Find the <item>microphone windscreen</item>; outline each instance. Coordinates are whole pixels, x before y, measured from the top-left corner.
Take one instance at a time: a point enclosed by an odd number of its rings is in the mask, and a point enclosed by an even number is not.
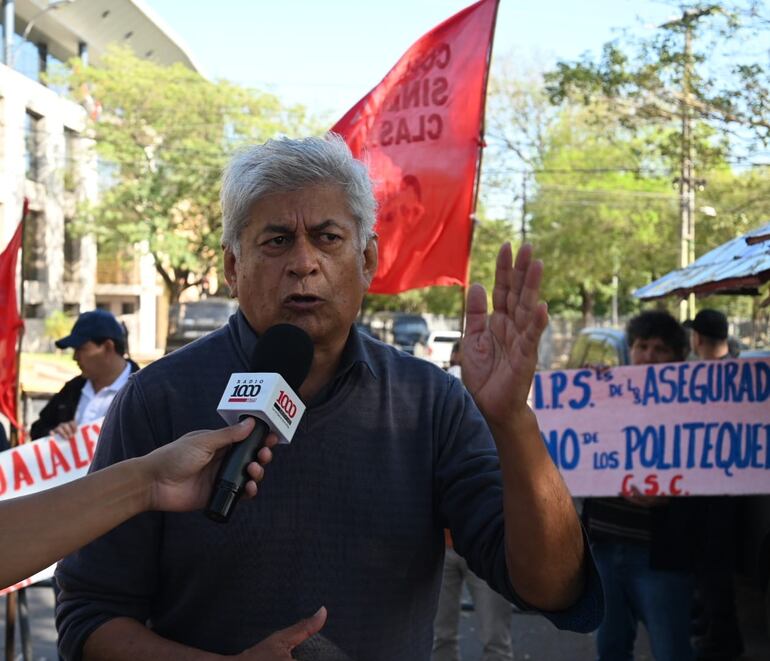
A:
[[[269,328],[259,337],[251,361],[250,372],[279,373],[292,389],[297,392],[308,374],[312,363],[314,349],[312,341],[307,333],[297,326],[290,324],[278,324]]]

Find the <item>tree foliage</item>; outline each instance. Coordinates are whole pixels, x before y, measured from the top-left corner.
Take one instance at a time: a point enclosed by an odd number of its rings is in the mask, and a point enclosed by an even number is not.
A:
[[[284,108],[277,97],[251,90],[224,81],[213,82],[179,64],[164,67],[139,58],[126,49],[111,49],[96,68],[75,60],[64,81],[77,97],[84,89],[103,106],[102,115],[91,126],[105,186],[96,205],[84,208],[79,220],[81,230],[96,233],[101,254],[125,254],[127,247],[137,244],[151,253],[173,303],[186,288],[201,285],[220,261],[221,220],[218,197],[220,175],[230,153],[244,143],[260,142],[277,134],[308,131],[308,121],[301,107]]]
[[[767,201],[767,169],[733,169],[729,164],[756,153],[770,139],[769,77],[764,63],[757,63],[757,48],[763,48],[761,34],[770,24],[760,16],[761,2],[718,4],[688,3],[680,5],[681,17],[662,26],[650,39],[617,41],[607,44],[598,60],[586,55],[579,62],[562,62],[543,76],[509,65],[498,69],[492,79],[487,114],[490,148],[499,151],[486,179],[485,199],[523,200],[520,182],[528,182],[527,208],[518,212],[529,219],[532,238],[545,262],[545,294],[553,311],[580,310],[587,322],[593,312],[606,313],[612,293],[618,294],[621,312],[631,312],[639,305],[630,292],[679,266],[681,224],[677,191],[683,157],[692,160],[695,176],[687,175],[696,192],[696,256],[762,221],[763,201]],[[685,117],[691,130],[685,141],[682,128]],[[690,47],[685,49],[685,35],[690,32]],[[500,188],[493,198],[488,188]]]
[[[767,41],[768,20],[762,17],[763,3],[751,1],[710,3],[696,2],[682,3],[682,17],[663,24],[651,38],[624,43],[612,42],[606,44],[598,61],[588,56],[577,62],[561,62],[546,76],[548,94],[556,104],[571,100],[588,104],[598,101],[608,105],[627,126],[634,127],[679,121],[684,113],[721,131],[750,131],[760,144],[770,144],[770,73],[765,64],[757,62],[757,52],[746,46],[752,43],[760,47]],[[692,37],[692,48],[687,52],[685,40],[688,31]]]
[[[605,308],[612,292],[614,278],[618,278],[621,296],[667,271],[674,262],[678,244],[675,237],[677,202],[667,171],[649,150],[649,142],[632,136],[613,125],[611,113],[598,105],[587,109],[565,109],[550,135],[536,176],[537,192],[532,204],[532,234],[546,263],[544,294],[554,310],[569,308],[580,310],[587,321],[593,314],[596,303]],[[596,119],[603,116],[605,130],[598,131]]]

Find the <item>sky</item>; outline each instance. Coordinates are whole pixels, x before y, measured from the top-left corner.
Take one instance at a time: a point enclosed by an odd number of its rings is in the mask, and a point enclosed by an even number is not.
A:
[[[143,0],[186,45],[207,77],[222,79],[276,93],[284,102],[304,104],[311,112],[337,119],[380,81],[412,43],[429,30],[473,2],[469,0],[387,0],[381,3],[368,0],[220,0],[216,3],[200,0]],[[511,54],[531,62],[540,60],[549,65],[560,59],[576,59],[586,51],[597,54],[604,43],[620,35],[617,29],[627,27],[641,34],[677,14],[674,5],[656,0],[501,0],[496,27],[493,58]]]

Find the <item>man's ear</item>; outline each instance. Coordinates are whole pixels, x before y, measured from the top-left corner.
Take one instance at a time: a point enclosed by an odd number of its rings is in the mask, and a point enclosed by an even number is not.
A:
[[[378,265],[378,238],[376,234],[373,234],[368,240],[364,248],[363,255],[364,260],[363,267],[363,271],[367,287],[369,287],[376,273]]]
[[[237,299],[237,271],[236,267],[237,263],[237,259],[231,248],[223,246],[224,268],[225,278],[229,287],[231,296]]]

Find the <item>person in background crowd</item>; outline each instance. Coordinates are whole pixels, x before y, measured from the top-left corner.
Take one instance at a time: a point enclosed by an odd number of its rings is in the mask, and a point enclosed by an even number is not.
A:
[[[701,360],[717,360],[731,357],[729,342],[728,323],[727,317],[721,312],[713,309],[700,310],[691,322],[685,322],[685,326],[690,329],[690,345],[693,353]]]
[[[80,314],[69,335],[56,341],[56,346],[61,349],[74,348],[74,359],[81,371],[80,375],[68,381],[60,391],[54,395],[42,410],[30,429],[31,439],[37,439],[53,433],[66,439],[75,433],[79,425],[104,417],[114,397],[127,382],[130,374],[138,370],[138,365],[125,357],[126,339],[124,329],[115,317],[107,311],[98,309]]]
[[[126,332],[120,322],[108,311],[97,309],[79,315],[69,335],[56,341],[56,346],[61,349],[74,348],[74,359],[82,373],[67,382],[61,390],[53,396],[41,411],[37,420],[31,425],[30,434],[32,441],[53,434],[65,439],[75,434],[79,426],[104,417],[115,396],[127,382],[131,373],[139,369],[138,364],[124,358],[126,347]],[[58,585],[54,577],[51,582],[56,599],[59,593]]]
[[[696,575],[696,614],[693,630],[696,635],[695,646],[698,661],[731,661],[743,653],[744,646],[736,610],[736,600],[733,576],[737,553],[736,544],[739,499],[727,496],[699,498],[703,509],[705,541],[700,547]],[[727,318],[722,312],[712,309],[702,309],[688,325],[690,329],[690,342],[693,353],[699,360],[719,360],[737,357],[730,350]]]
[[[689,661],[694,657],[690,640],[695,536],[694,499],[638,495],[636,488],[632,494],[619,498],[586,498],[582,517],[592,539],[592,546],[605,589],[606,612],[597,634],[598,661],[631,661],[638,622],[643,622],[648,631],[653,655],[656,661]],[[683,327],[665,311],[648,311],[630,319],[626,331],[632,365],[640,365],[684,361],[688,351],[687,335]]]
[[[481,661],[513,661],[511,631],[511,620],[512,608],[509,602],[469,569],[466,561],[454,550],[450,532],[445,529],[446,545],[441,590],[434,625],[434,640],[431,661],[459,661],[459,623],[463,583],[467,584],[473,601],[478,624],[478,636],[482,644]],[[461,379],[461,342],[457,341],[452,348],[448,372]]]

